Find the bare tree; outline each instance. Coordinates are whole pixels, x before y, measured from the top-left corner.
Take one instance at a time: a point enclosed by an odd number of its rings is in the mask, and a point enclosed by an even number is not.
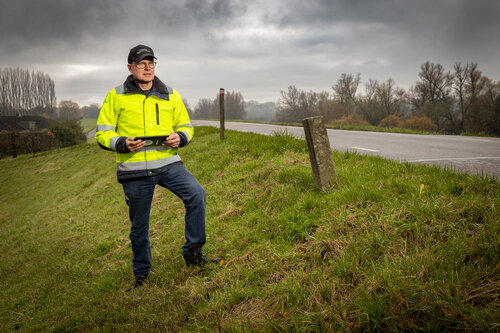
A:
[[[217,112],[218,112],[215,105],[213,100],[208,98],[204,98],[199,100],[194,110],[194,117],[199,119],[202,118],[218,118],[219,116]]]
[[[421,81],[416,83],[416,89],[421,95],[423,103],[428,102],[435,104],[446,100],[450,92],[450,87],[452,80],[452,76],[449,72],[445,72],[443,66],[440,64],[435,64],[428,61],[421,65],[421,71],[419,74]]]
[[[401,116],[405,113],[406,95],[405,91],[395,85],[395,81],[390,77],[386,82],[378,84],[376,92],[377,98],[379,103],[381,112],[384,117],[391,115]]]
[[[333,88],[336,93],[336,98],[351,114],[358,112],[372,125],[377,126],[382,119],[390,115],[402,116],[405,111],[406,95],[404,90],[397,87],[394,80],[390,78],[385,82],[380,83],[376,80],[370,79],[365,85],[365,95],[356,95],[356,91],[360,81],[360,76],[354,77],[352,74],[348,75],[343,74],[341,78]]]
[[[192,109],[189,104],[187,99],[183,98],[182,100],[187,111],[190,118],[193,118],[194,113]]]
[[[406,101],[404,90],[395,86],[395,81],[390,77],[386,82],[380,83],[376,80],[370,80],[367,89],[368,94],[372,96],[369,107],[359,108],[364,111],[365,117],[372,125],[378,125],[382,119],[390,115],[401,116],[404,114],[404,109]]]
[[[455,133],[460,133],[467,130],[487,127],[484,121],[488,112],[484,107],[484,100],[480,97],[485,93],[486,79],[477,68],[477,63],[468,63],[464,66],[459,62],[454,65],[453,79],[451,85],[454,92],[455,102],[456,106],[443,115],[449,123]]]
[[[242,120],[246,118],[245,102],[243,96],[241,92],[230,91],[226,91],[224,98],[225,114],[225,118],[228,119],[233,120],[237,119]],[[219,112],[219,94],[212,100],[210,99],[200,99],[197,104],[193,112],[194,118],[208,118],[217,119],[220,117]]]
[[[301,122],[303,118],[314,116],[323,116],[326,122],[334,119],[334,111],[335,103],[328,92],[324,91],[318,92],[298,90],[295,86],[290,86],[286,92],[284,91],[281,92],[281,97],[278,101],[277,116],[277,120],[282,121]]]
[[[452,83],[452,87],[456,94],[458,101],[458,110],[460,114],[460,118],[459,123],[460,130],[464,130],[464,124],[466,116],[470,107],[470,101],[468,101],[467,94],[467,82],[469,67],[471,65],[467,64],[464,68],[460,62],[454,64],[454,77]]]
[[[298,121],[303,118],[302,111],[300,105],[300,96],[301,92],[294,86],[289,86],[287,91],[281,91],[280,93],[281,97],[278,99],[277,106],[277,121]]]
[[[302,91],[293,86],[289,86],[287,91],[281,91],[281,97],[278,101],[277,106],[277,121],[297,122],[301,122],[304,118],[313,116],[322,115],[328,117],[331,104],[329,100],[329,94],[326,92],[317,93],[312,91],[308,92]]]
[[[341,76],[335,85],[331,86],[334,92],[334,100],[341,105],[345,116],[346,116],[355,112],[356,104],[356,96],[357,90],[361,80],[361,76],[359,72],[355,75],[351,73],[350,74],[342,73]]]
[[[483,132],[496,135],[500,135],[500,82],[495,83],[490,79],[482,75],[477,68],[477,64],[470,64],[466,73],[464,100],[464,108],[466,112],[463,115],[463,130],[468,132],[475,133]]]
[[[325,122],[327,123],[335,119],[336,115],[336,109],[337,105],[331,96],[331,94],[326,91],[322,91],[316,94],[315,103],[316,114],[323,116]]]
[[[276,112],[276,103],[272,102],[259,103],[258,101],[252,101],[254,100],[245,102],[246,119],[250,120],[270,122],[275,120]]]
[[[456,132],[462,132],[465,128],[465,123],[471,111],[473,104],[477,101],[478,87],[478,83],[481,77],[481,73],[477,71],[477,64],[472,64],[468,63],[464,66],[458,61],[454,66],[453,80],[451,86],[454,91],[457,102],[457,107],[444,116],[456,127]]]
[[[233,91],[226,91],[224,98],[224,104],[225,118],[230,120],[234,120],[238,119],[241,120],[245,119],[246,114],[245,107],[245,102],[242,93]],[[217,96],[214,102],[218,111],[219,108],[219,96]]]
[[[473,133],[485,132],[500,135],[500,82],[495,82],[482,75],[478,69],[476,63],[468,63],[464,66],[460,63],[455,64],[453,74],[445,70],[441,64],[435,64],[428,61],[420,66],[419,80],[412,86],[408,92],[396,86],[394,80],[390,78],[384,82],[370,79],[365,85],[365,91],[364,95],[356,93],[361,81],[360,74],[342,74],[336,84],[332,86],[333,92],[333,98],[327,93],[306,92],[298,89],[294,86],[289,86],[287,90],[282,91],[277,103],[277,113],[276,120],[281,121],[299,122],[306,117],[317,115],[321,115],[328,119],[337,119],[341,117],[358,113],[373,125],[378,125],[382,119],[391,116],[404,117],[413,113],[417,116],[423,115],[432,120],[439,130],[446,133],[459,133],[466,131]]]
[[[56,101],[55,86],[51,78],[46,74],[39,72],[31,72],[25,69],[15,68],[8,68],[4,69],[0,69],[0,115],[16,115],[39,114],[45,113],[51,116],[55,114]]]
[[[480,98],[479,103],[482,107],[480,108],[487,112],[484,118],[485,124],[478,129],[472,128],[470,130],[477,132],[481,131],[498,136],[500,136],[500,81],[496,83],[490,79],[485,77],[484,80],[484,92]]]
[[[420,80],[410,90],[410,96],[409,101],[415,108],[417,114],[422,114],[433,120],[440,130],[446,128],[450,122],[446,117],[452,107],[451,92],[451,87],[453,76],[448,72],[446,72],[441,64],[435,64],[428,61],[421,65],[419,76]]]

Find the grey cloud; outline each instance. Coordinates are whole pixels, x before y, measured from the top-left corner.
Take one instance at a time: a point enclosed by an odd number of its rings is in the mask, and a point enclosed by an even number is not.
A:
[[[500,27],[500,2],[491,0],[444,0],[440,1],[430,0],[409,1],[387,0],[374,1],[370,0],[320,0],[304,1],[294,0],[289,2],[274,14],[266,17],[267,21],[277,24],[284,28],[296,26],[315,26],[330,25],[334,23],[347,23],[352,26],[359,24],[377,23],[406,33],[410,35],[431,33],[436,34],[441,38],[448,38],[454,40],[481,38],[485,35],[490,37],[494,34],[498,34]]]
[[[252,1],[234,0],[141,0],[27,0],[11,1],[1,0],[0,16],[0,58],[4,67],[23,67],[45,71],[55,79],[58,98],[88,100],[84,96],[102,96],[110,89],[121,82],[128,73],[125,64],[127,51],[138,42],[153,46],[159,62],[157,73],[164,81],[177,87],[190,101],[212,96],[219,86],[240,90],[248,100],[260,96],[279,96],[279,91],[294,83],[301,89],[328,90],[342,72],[360,72],[364,80],[371,78],[382,80],[393,77],[398,85],[407,87],[416,81],[420,64],[428,60],[438,62],[451,69],[455,61],[475,61],[484,74],[496,80],[500,75],[498,60],[500,47],[496,41],[500,28],[500,2],[492,0],[307,0],[256,0]]]
[[[408,1],[394,0],[314,0],[308,1],[292,0],[263,17],[267,23],[276,25],[283,29],[295,29],[310,30],[311,34],[303,33],[291,42],[297,49],[304,48],[308,49],[320,47],[325,52],[331,52],[337,55],[345,55],[355,50],[360,54],[389,58],[394,64],[412,66],[427,60],[444,63],[448,67],[456,61],[470,61],[483,63],[490,67],[500,53],[500,47],[496,41],[500,32],[500,2],[492,0],[443,0],[439,1],[431,0]],[[328,31],[333,25],[344,26],[346,30],[340,34],[335,34]],[[324,27],[325,33],[318,32]],[[499,75],[496,69],[493,73]]]
[[[500,8],[500,3],[493,0],[477,0],[473,1],[465,0],[421,0],[417,1],[391,0],[313,0],[307,1],[289,0],[272,15],[267,16],[267,19],[285,25],[307,23],[312,24],[316,23],[340,21],[353,22],[379,22],[394,25],[406,26],[408,23],[413,24],[424,22],[426,17],[442,19],[441,23],[446,23],[448,17],[459,15],[469,19],[461,23],[468,26],[477,24],[486,26],[494,22]]]
[[[70,2],[54,0],[46,1],[31,1],[27,3],[23,1],[12,1],[4,3],[0,17],[0,30],[9,32],[5,36],[2,44],[6,43],[20,47],[44,45],[61,41],[78,41],[86,33],[97,34],[112,26],[120,15],[120,8],[98,2],[90,5],[86,2]]]
[[[128,41],[127,47],[131,47],[135,41],[168,38],[173,39],[184,38],[194,31],[211,30],[225,25],[235,17],[245,12],[245,7],[226,0],[197,1],[193,0],[178,1],[156,1],[152,0],[142,1],[129,0],[123,1],[118,0],[106,1],[95,0],[83,1],[50,0],[38,1],[21,1],[4,2],[0,15],[0,29],[3,33],[0,49],[0,56],[16,53],[30,57],[35,50],[41,59],[55,57],[53,56],[78,57],[79,53],[87,52],[98,54],[115,47],[117,43]]]

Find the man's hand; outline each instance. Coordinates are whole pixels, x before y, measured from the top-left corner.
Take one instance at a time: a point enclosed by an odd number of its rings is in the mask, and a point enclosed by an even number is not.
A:
[[[176,133],[171,133],[168,137],[164,142],[163,145],[168,147],[177,148],[179,147],[180,141],[181,140],[178,134]]]
[[[134,152],[144,147],[146,143],[145,141],[139,140],[134,140],[134,138],[132,137],[128,137],[125,142],[126,143],[126,147],[132,152]]]

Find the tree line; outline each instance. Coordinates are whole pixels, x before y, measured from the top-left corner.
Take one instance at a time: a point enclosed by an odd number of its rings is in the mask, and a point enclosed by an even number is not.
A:
[[[53,119],[60,119],[64,120],[86,118],[97,118],[100,108],[99,104],[93,104],[81,107],[77,103],[68,100],[64,100],[57,104],[55,89],[55,84],[48,74],[20,68],[0,68],[0,116],[44,115]]]
[[[41,72],[30,71],[26,69],[16,68],[0,69],[0,115],[40,115],[44,113],[50,116],[54,115],[56,104],[55,84],[49,75]]]
[[[500,136],[500,82],[495,82],[480,72],[477,63],[455,63],[452,71],[446,71],[442,65],[427,61],[420,66],[419,80],[407,91],[396,86],[394,80],[390,78],[383,82],[371,79],[365,84],[365,94],[358,93],[362,75],[343,73],[332,87],[332,92],[307,92],[290,85],[286,91],[282,91],[278,101],[277,120],[284,122],[300,122],[303,118],[313,116],[323,116],[327,123],[336,124],[351,122],[354,126],[364,123],[375,126],[397,126],[406,121],[418,120],[426,123],[428,128],[450,134],[473,133],[483,133]]]
[[[98,117],[100,109],[100,105],[96,103],[93,103],[87,106],[80,107],[78,103],[68,100],[64,100],[59,103],[58,108],[58,115],[59,119],[64,120],[76,119],[78,120],[84,118],[95,119]]]
[[[330,124],[389,126],[397,127],[412,124],[421,129],[434,130],[449,134],[472,133],[483,133],[500,136],[500,82],[496,82],[481,73],[477,63],[455,63],[452,70],[448,72],[441,64],[428,61],[421,65],[417,81],[407,90],[398,87],[392,77],[383,82],[370,79],[364,85],[364,93],[360,92],[362,74],[342,73],[336,83],[331,86],[332,90],[318,92],[301,90],[293,85],[282,91],[276,103],[245,102],[241,92],[227,91],[224,98],[226,119],[231,120],[242,119],[287,122],[301,122],[303,118],[321,115]],[[0,69],[0,115],[38,115],[45,114],[51,118],[65,120],[98,117],[100,106],[96,104],[80,107],[77,103],[65,100],[56,105],[55,87],[53,80],[46,74],[18,68]],[[199,100],[193,111],[185,99],[184,101],[190,115],[194,118],[219,118],[219,94],[214,98],[204,98]]]
[[[225,119],[232,120],[242,120],[246,118],[245,102],[243,96],[241,92],[230,91],[226,91],[224,95],[224,107]],[[220,99],[218,93],[214,99],[206,98],[200,99],[197,104],[192,114],[194,118],[219,118],[220,110]]]
[[[246,103],[241,93],[237,92],[225,93],[225,110],[227,119],[255,119],[257,111],[265,109],[267,114],[273,114],[272,121],[283,122],[301,122],[303,118],[322,115],[327,123],[341,125],[365,125],[408,128],[453,134],[470,133],[477,134],[481,133],[500,136],[500,84],[483,75],[476,63],[454,63],[453,70],[447,71],[441,64],[428,61],[421,65],[417,81],[407,91],[397,86],[394,80],[390,78],[383,82],[370,79],[364,85],[364,93],[360,92],[362,74],[342,73],[330,92],[326,91],[317,92],[300,90],[293,85],[281,92],[273,110],[272,102],[261,104],[254,101]],[[191,116],[197,118],[219,118],[219,96],[214,99],[200,99]],[[260,111],[259,117],[268,120],[272,119]]]
[[[48,124],[48,128],[38,128],[22,131],[17,130],[16,123],[12,123],[12,119],[4,120],[10,130],[0,131],[0,157],[11,155],[15,157],[19,154],[32,153],[48,150],[58,147],[65,147],[85,142],[86,137],[78,120],[84,117],[97,118],[99,111],[99,104],[94,104],[80,108],[77,103],[70,101],[61,101],[57,106],[54,81],[47,74],[19,68],[0,69],[0,116],[9,116],[19,120],[21,125],[25,117],[21,116],[43,116]],[[27,118],[34,122],[33,118]]]

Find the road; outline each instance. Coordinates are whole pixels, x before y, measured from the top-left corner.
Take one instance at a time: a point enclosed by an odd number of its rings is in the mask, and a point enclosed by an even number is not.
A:
[[[86,136],[87,140],[93,138],[94,138],[94,137],[96,133],[96,128],[93,129],[86,133]]]
[[[341,130],[327,129],[331,148],[340,151],[354,151],[362,154],[379,156],[398,161],[407,161],[411,163],[420,163],[445,167],[460,172],[466,172],[470,174],[488,174],[500,180],[500,138],[439,135],[421,135]],[[270,135],[276,132],[286,132],[300,137],[304,137],[303,127],[299,127],[249,123],[225,122],[226,129]],[[219,121],[193,120],[194,126],[219,126]]]

